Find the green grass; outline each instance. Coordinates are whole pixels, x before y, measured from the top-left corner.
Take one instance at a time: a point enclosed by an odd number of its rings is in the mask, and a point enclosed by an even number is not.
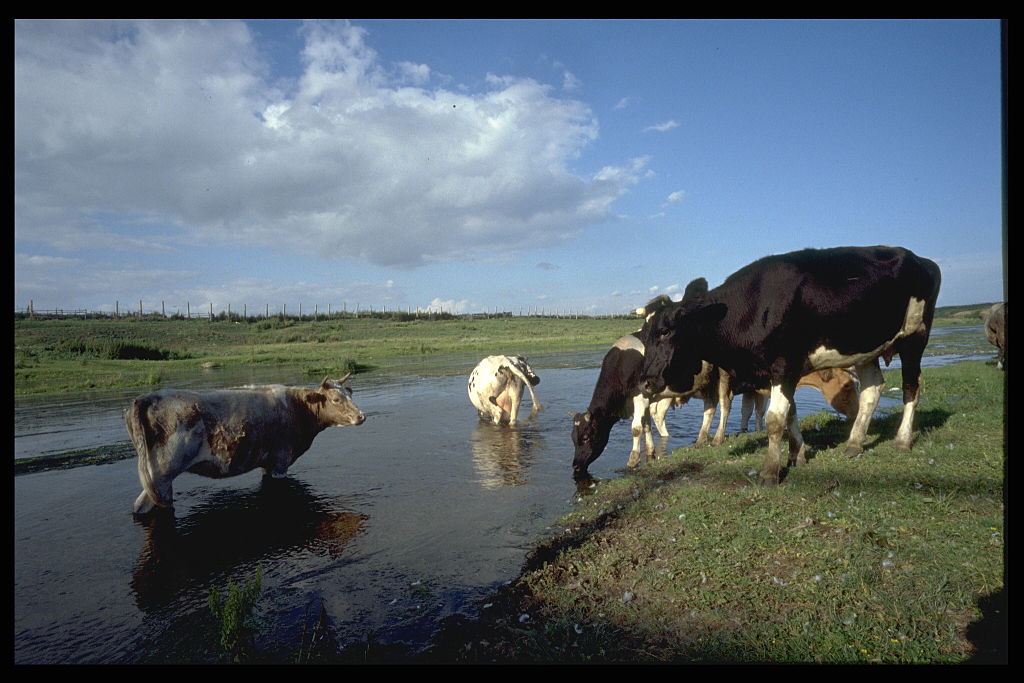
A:
[[[891,446],[900,415],[875,420],[867,452],[853,460],[841,456],[845,430],[839,419],[822,414],[806,417],[801,426],[815,454],[807,466],[790,470],[780,488],[764,488],[755,484],[766,444],[763,434],[735,436],[719,447],[681,449],[622,478],[602,482],[579,497],[575,511],[563,518],[530,558],[520,579],[495,597],[485,625],[458,638],[457,652],[442,655],[468,661],[596,662],[680,662],[953,663],[966,661],[979,652],[968,636],[983,616],[978,603],[1000,594],[1003,587],[1003,374],[981,361],[925,370],[927,393],[920,408],[918,440],[912,452],[900,453]],[[1005,613],[986,616],[1005,620]]]
[[[636,318],[540,318],[442,319],[339,317],[318,320],[279,318],[240,320],[136,319],[15,319],[15,395],[160,384],[170,375],[212,364],[221,367],[256,365],[304,365],[310,376],[368,370],[397,357],[468,351],[487,353],[522,353],[583,347],[601,347],[638,327]]]
[[[619,337],[637,329],[640,320],[629,317],[578,318],[522,317],[462,319],[445,316],[416,317],[406,314],[359,317],[337,314],[321,318],[272,316],[268,318],[216,317],[212,320],[171,317],[64,319],[15,316],[14,378],[16,395],[158,385],[173,375],[211,365],[219,367],[283,365],[302,365],[309,376],[367,371],[401,357],[468,351],[487,353],[522,353],[586,347],[604,348]],[[941,308],[937,311],[936,326],[977,325],[988,304]],[[946,340],[962,352],[966,345],[985,350],[991,348],[982,336],[973,331]]]

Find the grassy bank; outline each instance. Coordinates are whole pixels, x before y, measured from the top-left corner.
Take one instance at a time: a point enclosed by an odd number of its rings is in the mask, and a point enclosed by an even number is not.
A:
[[[206,367],[304,365],[309,375],[335,375],[368,370],[399,357],[466,351],[493,353],[526,353],[582,347],[603,347],[640,326],[636,318],[584,318],[510,317],[466,319],[442,316],[379,315],[372,317],[337,314],[318,318],[273,316],[266,318],[221,317],[213,319],[164,318],[159,316],[110,318],[15,318],[14,378],[16,395],[123,387],[159,386],[170,375]],[[987,304],[938,309],[936,326],[979,324],[979,313],[988,308]],[[988,347],[983,337],[976,335],[979,346]]]
[[[520,578],[488,601],[482,621],[449,628],[432,654],[436,660],[474,662],[714,662],[945,663],[1005,660],[1007,636],[1004,579],[1003,494],[1004,476],[1004,374],[984,362],[968,362],[925,371],[925,393],[919,413],[916,445],[911,453],[896,452],[891,445],[900,418],[897,413],[873,423],[868,451],[852,461],[841,456],[846,429],[842,420],[822,414],[806,417],[801,426],[814,455],[807,466],[789,471],[782,486],[769,490],[755,484],[767,442],[764,434],[737,435],[718,447],[681,449],[622,478],[601,482],[580,494],[575,510],[557,523],[555,532],[532,553]],[[888,386],[898,384],[898,377],[888,373]]]
[[[334,317],[325,320],[278,318],[241,320],[135,319],[16,319],[15,324],[15,394],[27,394],[159,384],[170,374],[211,365],[222,367],[250,365],[307,365],[309,373],[338,375],[368,369],[395,357],[464,351],[491,353],[521,353],[603,345],[637,328],[637,320],[625,318],[584,318],[572,319],[515,317],[482,319],[355,317]]]

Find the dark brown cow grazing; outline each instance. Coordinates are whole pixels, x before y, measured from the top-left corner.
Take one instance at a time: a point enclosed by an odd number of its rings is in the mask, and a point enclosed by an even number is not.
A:
[[[998,369],[1005,369],[1006,365],[1006,302],[993,304],[983,315],[986,335],[989,342],[998,348],[997,365]]]
[[[282,386],[278,385],[207,391],[164,390],[135,398],[125,413],[126,426],[138,456],[138,475],[143,488],[134,505],[135,514],[146,514],[156,507],[171,508],[173,504],[173,479],[185,471],[213,478],[231,477],[259,468],[272,477],[283,477],[292,463],[309,449],[315,437],[326,428],[362,424],[366,419],[351,399],[351,389],[344,386],[347,376],[339,380],[326,379],[315,389]]]
[[[894,445],[901,450],[911,449],[914,412],[919,399],[921,359],[928,340],[941,280],[939,266],[900,247],[876,246],[805,250],[762,258],[729,276],[722,285],[710,291],[703,277],[689,284],[682,300],[657,312],[640,333],[646,349],[642,388],[646,394],[655,395],[667,388],[679,392],[687,390],[702,361],[714,363],[753,387],[771,386],[771,399],[766,421],[769,443],[760,482],[777,486],[781,470],[780,451],[782,435],[788,431],[790,465],[805,463],[804,444],[795,419],[793,396],[799,379],[813,370],[854,366],[861,383],[859,410],[847,444],[846,456],[862,453],[867,429],[881,393],[883,378],[877,359],[901,355],[904,412]]]

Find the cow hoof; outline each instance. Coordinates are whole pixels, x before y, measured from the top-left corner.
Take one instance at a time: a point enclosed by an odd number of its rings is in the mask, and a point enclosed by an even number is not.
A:
[[[843,455],[847,458],[853,458],[859,456],[863,451],[862,447],[858,446],[848,445]]]
[[[774,487],[779,485],[779,480],[777,476],[773,477],[767,476],[762,475],[759,479],[759,485],[767,487]]]
[[[912,442],[894,442],[894,448],[899,451],[908,452],[912,450]]]

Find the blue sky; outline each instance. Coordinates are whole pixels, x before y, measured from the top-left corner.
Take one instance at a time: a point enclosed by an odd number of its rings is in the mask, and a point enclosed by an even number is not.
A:
[[[937,261],[944,272],[940,306],[1004,299],[1000,51],[1000,24],[996,20],[868,21],[551,20],[155,21],[15,21],[15,309],[139,307],[151,310],[282,310],[370,307],[409,310],[623,313],[664,292],[678,297],[689,280],[704,276],[712,286],[760,256],[809,247],[898,244]]]

